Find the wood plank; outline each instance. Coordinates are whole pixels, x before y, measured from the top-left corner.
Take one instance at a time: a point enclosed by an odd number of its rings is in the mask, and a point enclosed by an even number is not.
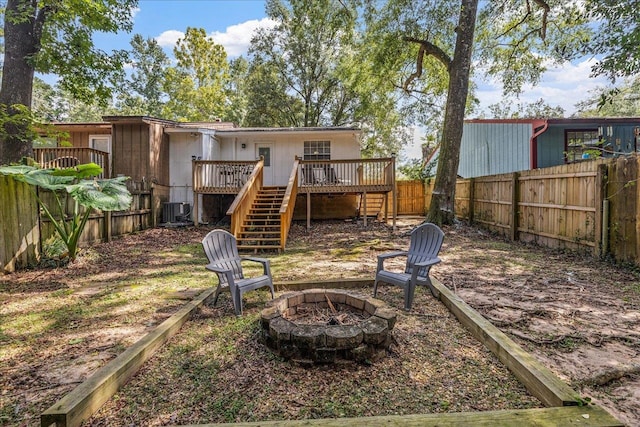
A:
[[[518,212],[519,214],[518,203],[520,198],[519,195],[519,182],[518,178],[519,176],[518,172],[514,172],[513,177],[511,191],[511,207],[510,212],[511,216],[510,221],[510,237],[512,241],[517,241],[518,237],[518,226],[519,228],[518,219],[519,219]]]
[[[87,419],[123,385],[128,381],[153,354],[162,345],[172,336],[179,331],[180,327],[188,320],[192,312],[203,304],[209,298],[213,295],[215,290],[211,288],[203,292],[155,329],[126,350],[115,359],[101,368],[85,381],[41,414],[41,426],[48,426],[53,425],[60,426],[77,426]]]
[[[309,426],[340,427],[344,426],[361,427],[416,426],[427,427],[457,427],[461,426],[484,427],[511,427],[516,425],[520,427],[563,426],[617,427],[625,426],[614,418],[603,409],[597,406],[586,406],[584,407],[563,407],[477,412],[434,414],[422,414],[352,418],[316,419],[276,421],[265,421],[230,424],[202,424],[198,427],[220,427],[225,426],[248,427],[262,426],[266,427],[286,425],[290,427]],[[191,425],[186,427],[196,427],[196,425]]]
[[[564,406],[577,405],[582,402],[580,396],[563,382],[547,368],[476,311],[468,305],[460,298],[438,281],[432,278],[434,293],[470,332],[499,358],[525,386],[532,394],[547,406]]]

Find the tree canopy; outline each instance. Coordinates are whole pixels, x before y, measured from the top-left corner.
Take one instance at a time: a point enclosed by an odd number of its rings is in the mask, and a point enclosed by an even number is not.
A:
[[[378,61],[397,70],[404,91],[422,96],[427,92],[445,101],[438,168],[428,219],[437,223],[451,223],[454,219],[454,197],[464,116],[472,102],[470,95],[470,78],[485,76],[500,79],[506,92],[518,94],[525,82],[536,83],[548,64],[573,58],[578,53],[590,34],[579,5],[560,0],[519,0],[483,2],[478,11],[478,0],[439,0],[420,2],[405,0],[390,0],[382,4],[374,1],[368,1],[367,16],[379,38],[388,42],[379,44],[380,54],[376,56]]]
[[[174,55],[177,63],[175,67],[171,67],[166,70],[163,86],[164,91],[167,95],[168,100],[163,109],[164,118],[169,119],[187,121],[211,121],[224,116],[227,110],[227,96],[226,87],[229,76],[229,65],[225,48],[214,42],[202,28],[187,28],[184,37],[178,41],[174,49]]]
[[[600,0],[585,0],[584,5],[585,19],[589,20],[596,28],[592,39],[584,45],[583,53],[598,56],[599,60],[593,69],[595,75],[608,75],[613,81],[619,77],[632,76],[640,72],[640,6],[636,0],[629,1],[613,0],[604,1]]]
[[[131,59],[130,63],[132,70],[129,77],[123,76],[122,82],[118,85],[116,107],[121,114],[130,115],[144,115],[160,117],[165,103],[165,94],[163,90],[164,75],[171,61],[154,38],[145,38],[139,34],[135,34],[131,41],[132,50],[130,52]]]
[[[110,96],[113,76],[122,71],[125,54],[119,51],[108,53],[96,48],[91,40],[94,31],[111,32],[130,29],[132,24],[132,11],[138,0],[96,0],[45,2],[29,0],[7,0],[4,12],[4,58],[0,96],[0,106],[6,119],[2,124],[3,130],[0,134],[0,165],[18,161],[23,157],[31,154],[31,139],[27,137],[30,133],[31,115],[26,113],[31,107],[33,82],[35,71],[55,74],[60,77],[60,86],[72,93],[75,97],[86,100],[94,97],[105,99]]]

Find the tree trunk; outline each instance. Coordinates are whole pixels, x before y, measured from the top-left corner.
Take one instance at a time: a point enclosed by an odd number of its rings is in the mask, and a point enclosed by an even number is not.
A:
[[[449,83],[447,101],[445,109],[444,127],[441,143],[435,183],[431,202],[427,216],[427,220],[438,224],[452,224],[455,218],[455,192],[464,117],[468,92],[477,8],[479,0],[462,0],[458,26],[456,30],[457,34],[455,49],[449,72]]]
[[[5,52],[1,86],[0,91],[0,108],[6,108],[9,120],[1,125],[5,128],[0,134],[0,164],[6,164],[18,162],[23,157],[32,155],[32,141],[28,137],[31,124],[29,120],[10,120],[25,112],[14,106],[31,107],[34,67],[31,60],[39,50],[38,32],[35,27],[35,18],[36,14],[35,3],[29,0],[8,0],[5,11],[4,28]],[[20,19],[10,18],[20,16]]]

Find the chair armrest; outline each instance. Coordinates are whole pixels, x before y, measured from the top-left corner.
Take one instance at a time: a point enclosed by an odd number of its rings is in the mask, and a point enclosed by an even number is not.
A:
[[[414,264],[414,267],[419,267],[419,268],[423,267],[430,266],[437,264],[441,262],[441,258],[437,257],[429,260]]]
[[[382,270],[384,270],[384,261],[391,258],[396,257],[403,256],[407,256],[408,252],[406,251],[396,251],[392,252],[384,253],[377,256],[377,266],[376,273]]]
[[[216,264],[211,263],[207,264],[205,268],[218,274],[218,278],[221,285],[225,282],[222,281],[221,274],[226,278],[226,283],[233,289],[235,282],[233,277],[233,273],[231,269],[221,267]]]
[[[243,257],[242,256],[241,261],[244,260],[261,263],[263,264],[267,263],[271,263],[269,259],[254,257]]]
[[[425,261],[413,264],[412,269],[411,282],[414,283],[416,282],[418,273],[420,269],[424,267],[428,267],[439,263],[441,262],[440,258],[436,257]]]
[[[242,256],[241,261],[247,261],[256,262],[262,264],[263,268],[263,274],[270,276],[271,276],[270,267],[270,261],[269,259],[254,257],[243,257]]]
[[[378,255],[378,259],[386,259],[394,257],[403,256],[407,256],[408,252],[406,251],[395,251],[393,252],[389,252]]]
[[[225,274],[230,271],[232,271],[227,268],[220,267],[219,265],[211,263],[211,264],[206,265],[205,269],[212,271],[216,273]]]

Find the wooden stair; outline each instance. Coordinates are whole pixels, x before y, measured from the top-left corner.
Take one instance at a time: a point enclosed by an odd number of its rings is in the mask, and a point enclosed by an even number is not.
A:
[[[366,198],[366,214],[368,218],[375,218],[380,219],[383,214],[382,210],[384,206],[385,195],[381,193],[367,193]],[[359,197],[358,218],[363,218],[365,211],[364,198],[361,194]]]
[[[286,189],[285,187],[263,187],[259,191],[253,204],[243,223],[237,236],[238,250],[244,252],[256,252],[264,250],[282,250],[280,241],[281,231],[280,209]]]

